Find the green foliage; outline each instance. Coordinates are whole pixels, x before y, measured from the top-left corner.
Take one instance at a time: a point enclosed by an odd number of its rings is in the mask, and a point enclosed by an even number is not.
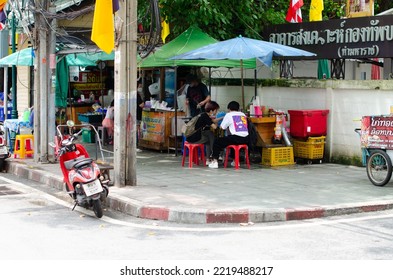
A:
[[[255,79],[245,79],[243,80],[244,86],[250,86],[254,87],[255,85],[265,87],[290,87],[290,81],[286,79],[257,79],[255,82]],[[237,78],[212,78],[211,80],[211,84],[215,86],[241,86],[241,80]],[[210,80],[205,80],[206,84],[208,84]]]
[[[393,1],[389,0],[375,0],[374,9],[375,14],[377,14],[389,9],[393,8]]]
[[[216,39],[223,40],[235,37],[235,36],[242,35],[250,37],[259,38],[259,34],[261,30],[264,17],[264,11],[267,4],[267,0],[249,0],[245,1],[233,0],[228,0],[224,1],[218,0],[160,0],[161,10],[162,15],[167,17],[170,23],[172,38],[176,37],[191,25],[197,25],[203,30]]]
[[[267,26],[267,25],[282,24],[286,22],[285,19],[286,12],[287,6],[286,9],[284,7],[280,8],[276,7],[273,6],[266,9],[265,16],[263,22],[263,24]]]
[[[324,9],[323,13],[324,17],[324,20],[334,19],[338,19],[344,17],[346,13],[346,0],[338,0],[340,1],[334,0],[325,0],[324,3]]]
[[[161,8],[161,16],[168,19],[170,24],[171,32],[168,38],[170,40],[176,37],[192,25],[196,25],[211,36],[219,40],[229,39],[239,35],[260,39],[260,35],[264,26],[285,23],[285,18],[289,5],[290,0],[158,0]],[[346,0],[324,0],[323,20],[340,18],[345,16]],[[143,23],[144,26],[149,26],[150,16],[147,10],[150,4],[149,0],[138,0],[138,21]],[[375,0],[375,14],[388,9],[393,8],[393,1],[389,0]],[[304,5],[302,9],[303,22],[309,21],[309,11],[311,0],[304,0]]]

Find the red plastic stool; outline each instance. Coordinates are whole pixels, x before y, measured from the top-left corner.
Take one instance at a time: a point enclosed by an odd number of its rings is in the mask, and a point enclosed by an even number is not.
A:
[[[186,156],[186,149],[188,149],[189,161],[189,168],[192,168],[193,164],[194,163],[198,165],[199,165],[199,157],[198,148],[200,152],[200,157],[203,165],[204,167],[206,163],[204,149],[204,144],[193,144],[186,141],[185,140],[184,146],[182,160],[182,166],[184,167],[185,160]]]
[[[233,149],[235,152],[235,169],[239,169],[240,163],[240,159],[239,153],[240,155],[240,150],[243,149],[245,150],[245,155],[246,163],[249,169],[250,169],[250,164],[249,160],[248,147],[246,144],[242,144],[240,145],[228,145],[226,148],[226,152],[224,164],[224,168],[228,167],[227,166],[229,153],[230,149]]]

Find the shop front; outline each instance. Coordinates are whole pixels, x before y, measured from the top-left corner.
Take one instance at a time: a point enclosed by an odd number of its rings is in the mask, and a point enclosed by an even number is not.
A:
[[[113,77],[113,67],[107,66],[101,68],[99,63],[97,66],[89,66],[85,67],[77,66],[69,66],[68,71],[68,87],[66,100],[65,115],[58,115],[64,112],[64,105],[58,111],[57,122],[62,123],[67,120],[72,120],[75,124],[88,123],[97,127],[101,124],[104,117],[105,109],[113,99],[113,92],[114,84]]]

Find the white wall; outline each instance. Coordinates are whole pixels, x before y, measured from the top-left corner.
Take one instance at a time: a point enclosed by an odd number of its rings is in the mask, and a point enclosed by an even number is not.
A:
[[[226,111],[227,105],[230,101],[234,100],[239,102],[240,105],[242,105],[241,90],[241,86],[212,86],[211,93],[211,100],[216,101],[220,106],[220,110],[225,111]],[[250,102],[252,97],[254,96],[254,92],[255,92],[253,87],[245,87],[245,107]]]
[[[345,80],[362,80],[364,72],[366,76],[366,80],[371,80],[371,64],[363,63],[353,60],[345,60]],[[317,78],[318,65],[318,61],[308,60],[304,60],[302,61],[293,61],[294,66],[293,69],[293,78]],[[274,60],[271,68],[267,67],[263,65],[257,60],[257,79],[274,79],[279,78],[279,62]],[[230,68],[220,67],[222,68],[212,68],[212,78],[241,78],[241,70],[237,68],[228,69]],[[254,79],[254,69],[244,69],[244,78],[249,79]],[[208,70],[205,70],[206,74],[205,78],[208,79]],[[381,70],[381,77],[382,75],[382,67]],[[329,68],[330,66],[330,60],[329,63]]]

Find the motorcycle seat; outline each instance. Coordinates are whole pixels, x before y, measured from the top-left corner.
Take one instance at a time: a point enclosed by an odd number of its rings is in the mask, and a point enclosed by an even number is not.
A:
[[[80,157],[66,161],[64,163],[65,168],[68,170],[70,170],[74,168],[78,169],[79,168],[85,165],[91,164],[93,161],[93,159],[89,158],[84,158],[86,157],[82,156]]]

